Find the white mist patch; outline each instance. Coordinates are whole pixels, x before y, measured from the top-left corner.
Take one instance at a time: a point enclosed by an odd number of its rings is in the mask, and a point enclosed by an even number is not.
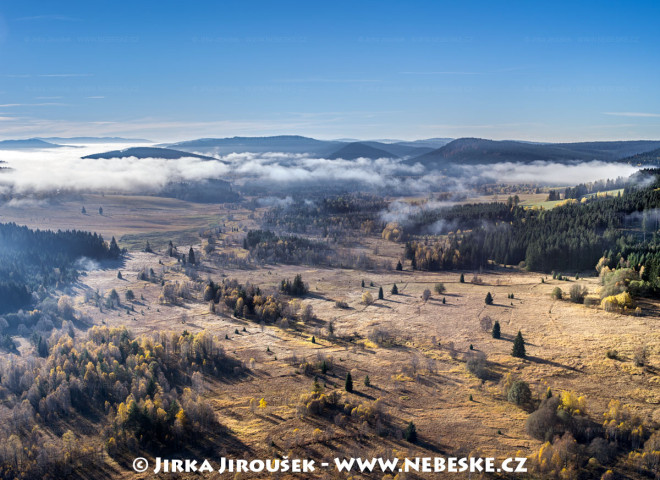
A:
[[[375,159],[361,158],[354,160],[315,158],[304,154],[273,153],[249,153],[231,154],[221,158],[231,164],[232,173],[239,184],[244,183],[247,178],[257,178],[261,180],[280,184],[303,183],[336,182],[357,182],[373,187],[381,188],[401,183],[393,176],[410,175],[421,175],[424,171],[423,165],[408,165],[399,160],[384,158]]]
[[[75,267],[80,270],[84,270],[89,271],[101,269],[99,263],[87,257],[79,257],[75,263]]]
[[[387,223],[394,222],[404,226],[408,224],[411,218],[418,215],[424,211],[430,211],[453,206],[456,203],[452,202],[429,201],[422,204],[412,204],[402,200],[395,200],[388,205],[387,209],[380,212],[380,216],[381,220]],[[445,225],[438,225],[436,229],[440,229]]]
[[[105,159],[82,159],[83,156],[108,150],[128,147],[114,144],[39,150],[8,150],[0,151],[0,159],[5,160],[11,169],[0,174],[0,185],[11,188],[12,193],[25,194],[40,192],[52,192],[60,190],[85,191],[108,191],[131,192],[157,191],[171,181],[196,180],[211,178],[219,178],[227,174],[229,167],[221,162],[188,157],[173,160],[158,158],[150,158],[138,159],[134,157]]]
[[[0,157],[10,169],[0,172],[0,194],[27,197],[33,194],[67,191],[142,193],[155,193],[171,182],[225,179],[239,186],[263,186],[265,192],[272,185],[294,188],[298,185],[360,185],[366,190],[376,190],[391,195],[423,194],[440,191],[465,194],[468,189],[464,183],[483,181],[541,183],[561,185],[573,185],[606,178],[626,177],[639,169],[630,165],[595,161],[568,165],[549,162],[536,162],[531,164],[509,163],[456,167],[460,174],[450,177],[438,171],[428,171],[419,163],[411,165],[400,159],[384,158],[375,159],[361,158],[354,160],[320,158],[300,153],[296,154],[276,152],[258,153],[235,153],[209,160],[186,156],[179,159],[143,158],[82,159],[85,155],[130,147],[135,145],[95,144],[39,150],[1,150]],[[397,214],[393,211],[388,214],[394,218]]]
[[[552,162],[543,162],[539,161],[528,164],[507,162],[487,165],[478,165],[462,167],[467,176],[492,179],[498,182],[517,183],[541,183],[555,185],[575,185],[605,179],[613,179],[619,177],[628,177],[641,168],[621,163],[611,163],[599,161],[594,161],[571,164],[564,164]]]
[[[295,202],[291,196],[287,196],[284,198],[272,197],[258,198],[257,201],[258,205],[263,206],[274,207],[287,208]]]

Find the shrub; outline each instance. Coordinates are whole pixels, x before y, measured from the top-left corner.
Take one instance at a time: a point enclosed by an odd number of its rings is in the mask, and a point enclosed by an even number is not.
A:
[[[646,346],[638,346],[634,352],[633,356],[633,360],[634,364],[638,367],[642,367],[646,365],[648,360],[648,350]]]
[[[525,424],[525,428],[528,434],[533,437],[542,441],[549,441],[556,435],[561,432],[560,421],[556,413],[559,405],[560,399],[556,397],[551,397],[543,400],[539,408],[528,417]]]
[[[569,295],[571,302],[576,303],[583,303],[587,293],[587,288],[582,285],[577,283],[572,285],[569,291]]]
[[[348,303],[345,301],[341,300],[337,300],[335,303],[335,307],[337,308],[344,309],[348,309],[349,307]]]
[[[489,378],[490,374],[487,361],[486,355],[481,352],[476,353],[471,353],[466,363],[466,367],[469,372],[474,375],[481,380],[485,380]]]
[[[424,302],[428,301],[431,296],[431,292],[429,289],[425,289],[422,294],[422,298]]]
[[[442,283],[436,283],[434,287],[434,291],[438,294],[441,294],[445,292],[446,290],[446,288],[444,284]]]
[[[374,327],[368,334],[367,338],[372,342],[378,345],[388,345],[393,342],[393,338],[389,330],[383,327]]]
[[[555,287],[552,292],[551,295],[552,298],[556,300],[562,300],[563,296],[563,293],[560,287]]]
[[[595,458],[602,465],[609,463],[613,459],[616,454],[616,448],[615,444],[609,442],[605,439],[601,437],[596,437],[598,438],[594,438],[587,448],[587,452],[589,456]]]
[[[601,298],[617,295],[627,290],[628,286],[632,281],[639,280],[639,274],[634,269],[628,268],[622,268],[614,270],[605,267],[600,271],[601,291]]]
[[[370,305],[374,303],[374,301],[373,297],[370,292],[364,292],[362,295],[362,303],[364,303],[366,305]]]
[[[622,311],[635,307],[631,295],[627,292],[623,292],[616,295],[608,296],[602,299],[601,303],[601,307],[606,311],[610,312],[615,311]]]
[[[507,393],[507,397],[508,401],[517,405],[527,405],[531,402],[532,398],[531,391],[528,384],[521,380],[517,380],[512,384]]]

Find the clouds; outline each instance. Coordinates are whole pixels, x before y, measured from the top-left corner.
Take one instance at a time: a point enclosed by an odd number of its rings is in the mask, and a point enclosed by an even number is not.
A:
[[[394,222],[406,227],[412,218],[419,216],[419,214],[425,211],[431,211],[451,206],[455,204],[454,202],[447,202],[429,201],[422,204],[414,204],[401,200],[396,200],[388,204],[388,208],[379,213],[381,220],[387,223]]]
[[[297,185],[330,184],[336,185],[356,183],[367,189],[399,191],[403,189],[410,191],[428,191],[429,184],[414,177],[424,174],[424,169],[420,164],[408,165],[401,161],[386,158],[374,159],[360,158],[356,160],[331,159],[319,158],[301,154],[267,153],[241,153],[228,155],[221,158],[231,164],[232,180],[239,185],[244,185],[258,181],[262,185],[266,186],[276,184],[280,187],[285,184],[293,187]]]
[[[231,182],[237,189],[265,196],[286,194],[297,191],[300,187],[323,189],[356,189],[394,196],[413,195],[425,195],[434,192],[451,192],[464,195],[470,192],[470,185],[486,182],[509,183],[534,183],[566,186],[603,179],[629,176],[639,168],[628,165],[595,161],[568,165],[549,162],[536,162],[531,164],[503,163],[490,165],[458,166],[451,177],[436,171],[428,171],[420,164],[409,165],[401,160],[388,158],[347,160],[319,158],[304,154],[276,153],[235,153],[208,160],[189,157],[173,160],[158,158],[81,159],[86,155],[130,146],[113,144],[109,145],[91,145],[44,150],[0,150],[0,160],[4,160],[11,169],[0,173],[0,192],[20,197],[62,191],[139,193],[155,193],[171,182],[223,179]],[[419,207],[395,202],[383,216],[384,221],[401,221],[419,212]],[[423,208],[437,208],[448,205],[438,203]]]
[[[465,177],[471,178],[475,181],[488,179],[498,182],[523,183],[536,183],[552,185],[573,185],[605,179],[613,179],[619,177],[628,177],[640,169],[628,164],[597,161],[585,162],[570,164],[563,164],[552,162],[543,162],[539,161],[528,164],[505,162],[489,165],[478,165],[467,167],[462,167]]]
[[[267,191],[268,186],[328,185],[359,184],[365,189],[389,189],[393,191],[427,191],[429,186],[427,182],[414,177],[424,173],[421,165],[407,165],[398,160],[382,158],[373,160],[363,158],[351,160],[315,158],[304,154],[264,153],[260,154],[250,153],[232,154],[212,160],[205,160],[189,157],[173,160],[158,158],[145,158],[81,159],[85,155],[129,146],[113,144],[63,148],[46,150],[0,150],[0,158],[6,161],[11,170],[1,173],[0,181],[3,191],[21,195],[37,193],[65,191],[142,192],[156,192],[170,182],[224,178],[239,186],[258,185]],[[402,176],[411,177],[406,180]]]
[[[0,184],[15,194],[21,195],[62,191],[145,192],[155,192],[171,181],[196,180],[207,178],[219,178],[227,174],[229,168],[221,162],[205,161],[195,158],[184,158],[177,160],[168,160],[156,158],[137,159],[133,158],[89,160],[79,158],[91,153],[117,148],[117,144],[111,145],[96,145],[92,147],[21,151],[0,151],[0,156],[12,170],[0,173]]]

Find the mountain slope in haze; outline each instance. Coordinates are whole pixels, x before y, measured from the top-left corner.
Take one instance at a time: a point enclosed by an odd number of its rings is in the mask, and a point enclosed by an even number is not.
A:
[[[660,148],[654,150],[630,156],[625,158],[620,161],[634,165],[639,165],[656,166],[660,165]]]
[[[390,157],[416,157],[432,151],[434,148],[410,145],[403,143],[386,143],[375,141],[363,141],[358,143],[391,153]]]
[[[397,145],[413,147],[420,148],[427,148],[430,150],[436,149],[448,144],[454,140],[453,138],[431,138],[427,139],[423,139],[411,141],[400,141],[396,142]]]
[[[283,136],[259,137],[206,138],[162,145],[183,150],[225,155],[232,153],[258,153],[271,152],[294,153],[305,153],[326,156],[346,144],[341,142],[319,140],[307,137],[292,135],[281,135]]]
[[[125,143],[153,143],[149,140],[143,139],[137,139],[117,137],[37,137],[37,139],[53,143],[57,143],[96,144]]]
[[[537,161],[551,161],[560,163],[576,161],[590,161],[594,160],[609,161],[618,161],[627,156],[622,152],[635,151],[643,151],[651,149],[660,142],[650,141],[610,142],[595,142],[552,144],[544,144],[526,143],[514,141],[497,141],[475,138],[462,138],[453,141],[440,148],[411,160],[411,162],[419,162],[426,166],[433,167],[439,167],[457,165],[489,164],[503,162],[510,162],[531,163]]]
[[[352,144],[358,144],[386,151],[386,157],[401,157],[418,156],[430,151],[438,146],[434,139],[430,139],[428,145],[424,143],[416,144],[412,142],[397,142],[389,143],[377,141],[360,141],[344,139],[340,140],[320,140],[308,137],[292,135],[281,135],[283,136],[257,137],[207,138],[162,145],[168,147],[188,151],[226,155],[232,153],[254,153],[277,152],[298,154],[302,153],[330,158],[339,150]],[[351,153],[351,158],[359,158],[359,156],[365,156],[369,158],[378,158],[383,155],[382,153],[365,149],[366,154],[355,156]]]
[[[59,145],[52,143],[36,138],[29,138],[31,139],[15,140],[8,140],[0,141],[0,149],[12,150],[13,149],[33,149],[56,148],[60,148],[64,145]]]
[[[647,152],[660,148],[660,141],[652,140],[638,140],[634,141],[612,141],[590,142],[567,143],[549,144],[556,146],[568,148],[578,151],[588,152],[593,154],[598,158],[604,160],[622,160],[628,157]]]
[[[332,159],[337,159],[354,160],[360,158],[368,158],[372,159],[383,158],[398,158],[398,156],[392,153],[361,142],[354,142],[346,145],[329,155],[327,158]]]
[[[104,159],[121,158],[134,157],[139,159],[150,158],[176,159],[193,157],[205,160],[218,160],[212,157],[172,149],[151,147],[134,147],[121,150],[117,150],[83,156],[84,159]]]

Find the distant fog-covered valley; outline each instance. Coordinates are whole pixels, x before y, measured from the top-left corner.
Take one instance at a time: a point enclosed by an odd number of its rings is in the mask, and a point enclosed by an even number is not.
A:
[[[523,182],[542,185],[567,186],[606,178],[625,177],[642,167],[656,165],[660,158],[658,141],[599,142],[564,144],[539,144],[508,141],[499,142],[479,139],[432,139],[413,141],[328,141],[296,136],[213,138],[158,145],[144,140],[113,138],[58,138],[0,141],[0,158],[3,162],[0,180],[0,192],[5,200],[70,192],[110,192],[158,195],[204,202],[236,201],[240,195],[284,194],[319,190],[334,192],[362,190],[394,195],[422,194],[440,190],[460,192],[485,183]]]

